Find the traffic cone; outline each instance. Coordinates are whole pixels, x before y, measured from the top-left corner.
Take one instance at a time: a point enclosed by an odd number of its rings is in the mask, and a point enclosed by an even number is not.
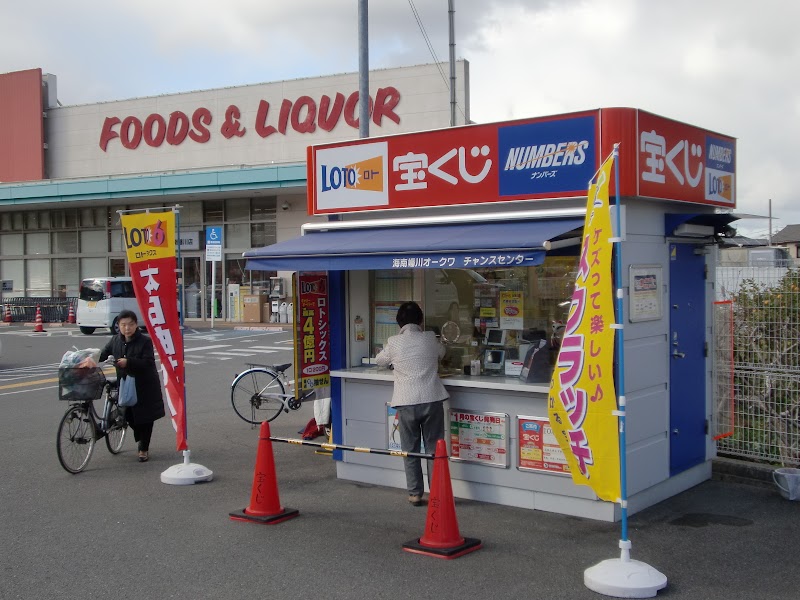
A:
[[[40,305],[37,304],[35,318],[35,324],[33,332],[44,332],[42,314],[41,315]]]
[[[465,538],[460,535],[457,521],[449,471],[448,459],[444,440],[438,440],[436,447],[425,531],[422,537],[403,544],[404,551],[448,559],[452,559],[482,548],[481,540],[473,538]]]
[[[230,519],[235,520],[268,524],[276,524],[299,515],[299,511],[295,509],[283,508],[280,503],[277,484],[269,423],[264,421],[261,425],[250,503],[247,508],[229,513]]]
[[[9,323],[13,321],[9,303],[8,305],[6,303],[5,308],[4,322]]]
[[[76,317],[73,305],[70,302],[68,315],[67,319],[67,323],[71,324],[75,324],[76,322]]]

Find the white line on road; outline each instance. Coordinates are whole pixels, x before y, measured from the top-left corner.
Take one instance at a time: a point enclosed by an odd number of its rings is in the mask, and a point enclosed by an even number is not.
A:
[[[209,346],[190,348],[185,348],[183,353],[190,352],[194,352],[206,350],[224,348],[232,346],[226,343],[225,345],[219,345]]]

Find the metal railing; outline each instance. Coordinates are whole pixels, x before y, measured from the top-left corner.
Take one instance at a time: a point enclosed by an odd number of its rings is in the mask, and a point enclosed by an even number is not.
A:
[[[719,454],[770,463],[793,466],[800,465],[800,270],[783,267],[754,267],[730,266],[723,263],[716,270],[717,301],[714,307],[714,421],[714,430]]]
[[[40,297],[8,297],[2,299],[0,321],[4,321],[7,307],[10,313],[12,322],[35,322],[36,308],[40,307],[43,323],[67,322],[70,306],[76,312],[78,298],[74,297],[68,298]]]

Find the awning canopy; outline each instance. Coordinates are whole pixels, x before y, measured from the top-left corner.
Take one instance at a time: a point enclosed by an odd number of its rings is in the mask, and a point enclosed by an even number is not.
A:
[[[550,241],[566,233],[583,226],[583,218],[563,218],[559,219],[427,225],[380,227],[365,229],[334,229],[308,233],[303,236],[265,247],[252,249],[244,253],[247,269],[276,271],[281,270],[309,271],[395,269],[400,268],[468,268],[510,266],[534,266],[542,263]]]

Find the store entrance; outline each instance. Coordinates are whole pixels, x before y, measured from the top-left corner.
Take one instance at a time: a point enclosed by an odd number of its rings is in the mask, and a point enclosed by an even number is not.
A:
[[[183,315],[185,320],[210,320],[212,315],[216,318],[224,318],[224,308],[223,304],[221,263],[217,261],[216,270],[216,285],[212,287],[212,263],[205,260],[204,254],[187,252],[181,256],[181,266],[183,270]]]

